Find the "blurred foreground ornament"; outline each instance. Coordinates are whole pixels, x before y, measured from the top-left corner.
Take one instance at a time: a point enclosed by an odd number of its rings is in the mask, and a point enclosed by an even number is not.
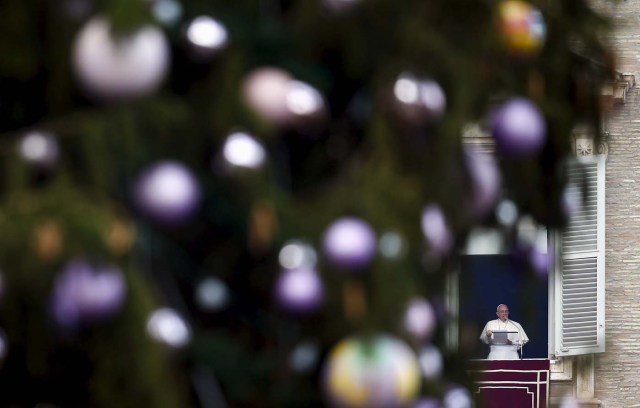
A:
[[[404,72],[400,75],[394,83],[393,92],[393,98],[395,111],[401,119],[411,125],[419,125],[438,118],[443,115],[446,107],[446,97],[444,92],[438,83],[430,79],[418,79],[413,74]]]
[[[447,255],[452,248],[454,243],[452,234],[447,225],[445,217],[440,207],[434,204],[426,206],[422,213],[421,224],[422,231],[425,237],[430,250],[437,255]]]
[[[406,240],[400,233],[393,231],[389,231],[382,234],[379,239],[378,248],[382,256],[389,259],[395,259],[400,258],[406,254],[408,249]]]
[[[36,226],[33,237],[34,250],[37,256],[42,260],[47,261],[51,261],[58,257],[62,251],[64,240],[62,229],[59,223],[52,219],[48,219]]]
[[[207,277],[200,282],[196,288],[195,299],[196,303],[199,307],[201,309],[207,312],[215,312],[226,308],[230,300],[230,293],[226,284],[220,279],[216,277]]]
[[[541,12],[529,3],[521,0],[503,0],[499,5],[499,26],[503,41],[507,49],[512,55],[521,56],[527,56],[536,52],[541,49],[545,41],[546,35],[546,26]]]
[[[465,150],[465,158],[466,164],[471,180],[471,187],[472,195],[470,212],[475,216],[482,218],[492,211],[500,197],[502,186],[502,179],[501,174],[495,159],[492,155],[482,153],[471,148]]]
[[[425,299],[421,297],[418,297],[410,300],[405,310],[404,325],[405,330],[415,338],[422,341],[428,340],[432,335],[436,327],[437,322],[437,318],[434,310],[430,303]]]
[[[308,130],[312,131],[323,123],[327,114],[324,98],[317,90],[307,83],[296,80],[287,72],[281,69],[272,67],[263,67],[250,72],[244,81],[243,90],[243,96],[248,106],[266,121],[276,126]]]
[[[124,220],[118,219],[112,221],[109,226],[105,236],[105,240],[108,247],[114,254],[121,255],[128,253],[133,246],[135,239],[135,233],[132,225]]]
[[[410,407],[411,408],[442,408],[442,406],[437,398],[427,397],[423,397],[414,402]]]
[[[345,12],[349,11],[353,9],[363,1],[361,0],[321,0],[324,6],[330,10],[334,12]]]
[[[438,348],[432,345],[426,345],[420,349],[418,356],[420,368],[422,375],[425,379],[432,380],[439,378],[442,374],[444,367],[444,360],[441,353]]]
[[[278,220],[275,207],[272,202],[265,200],[260,200],[252,205],[251,210],[248,237],[248,246],[253,253],[257,254],[267,249],[271,244],[274,236],[278,228]]]
[[[317,262],[317,254],[315,250],[308,242],[301,240],[292,240],[287,242],[286,242],[280,251],[278,257],[280,265],[284,268],[289,269],[294,269],[303,267],[314,268]]]
[[[374,257],[376,249],[376,236],[374,231],[368,223],[356,217],[342,217],[333,222],[325,231],[323,237],[323,251],[329,262],[344,269],[355,270],[365,267],[371,263]]]
[[[188,41],[190,54],[195,60],[203,62],[207,61],[211,59],[227,46],[228,42],[228,35],[226,27],[217,20],[209,16],[203,15],[197,17],[190,22],[186,30],[186,40]]]
[[[536,105],[526,98],[519,97],[515,97],[510,99],[500,106],[493,114],[491,118],[491,126],[492,134],[495,140],[497,149],[504,157],[511,158],[517,158],[530,156],[539,152],[542,148],[546,140],[546,122],[543,115]]]
[[[198,209],[201,199],[201,192],[199,184],[189,169],[181,163],[172,161],[163,161],[155,164],[145,170],[137,180],[133,192],[133,199],[138,209],[145,215],[158,222],[175,225],[187,221]]]
[[[8,353],[8,340],[6,334],[4,330],[0,328],[0,364],[2,363]]]
[[[387,335],[378,335],[369,339],[359,338],[347,338],[336,345],[331,351],[324,365],[324,384],[327,395],[333,406],[341,407],[388,408],[406,406],[414,400],[420,388],[420,374],[419,367],[415,354],[410,347],[397,338]]]
[[[154,339],[171,347],[178,348],[185,346],[191,341],[191,329],[180,314],[173,309],[169,308],[161,308],[154,311],[149,318],[147,322],[147,333]]]
[[[317,365],[320,353],[320,349],[317,343],[312,341],[303,341],[296,345],[295,347],[291,352],[289,358],[289,364],[292,370],[299,373],[308,373],[313,371]]]
[[[236,131],[229,134],[222,148],[222,153],[225,163],[233,167],[237,167],[251,169],[256,169],[262,167],[266,161],[267,155],[266,151],[262,144],[253,136],[248,133],[240,131]]]
[[[457,385],[452,385],[449,389],[445,394],[443,398],[443,403],[444,407],[451,408],[473,408],[474,404],[469,391],[465,388],[461,386]]]
[[[19,143],[19,152],[22,158],[28,163],[43,168],[51,168],[57,164],[59,157],[59,149],[57,140],[53,135],[47,132],[36,131],[32,131],[23,136]]]
[[[52,311],[55,322],[62,328],[74,329],[84,325],[100,322],[111,318],[122,308],[126,294],[126,285],[124,277],[120,269],[115,266],[98,264],[92,264],[82,259],[77,259],[68,263],[55,280],[52,296]]]
[[[173,25],[177,23],[181,18],[183,13],[183,9],[181,3],[176,0],[152,0],[151,12],[156,20],[161,23],[167,25]]]
[[[87,22],[78,34],[73,47],[73,66],[79,82],[90,97],[103,101],[110,101],[140,97],[153,92],[161,85],[169,69],[170,59],[170,48],[162,31],[150,25],[145,26],[132,33],[115,37],[109,22],[105,18],[95,17]]]
[[[301,267],[296,269],[287,269],[280,272],[275,285],[275,295],[277,303],[285,310],[292,313],[301,314],[305,314],[315,311],[322,303],[324,296],[324,287],[323,283],[315,269],[308,267]]]

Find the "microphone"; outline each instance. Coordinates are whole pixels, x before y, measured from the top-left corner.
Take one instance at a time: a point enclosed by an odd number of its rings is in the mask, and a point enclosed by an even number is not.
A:
[[[518,333],[518,344],[520,352],[520,358],[522,361],[523,357],[523,353],[524,339],[517,324],[516,324],[509,320],[508,322],[513,326],[515,327]]]

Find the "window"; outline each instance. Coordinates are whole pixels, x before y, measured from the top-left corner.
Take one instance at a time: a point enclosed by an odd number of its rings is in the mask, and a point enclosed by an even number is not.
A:
[[[513,285],[502,292],[508,299],[502,300],[489,297],[494,312],[497,303],[508,303],[512,310],[518,310],[516,321],[521,322],[533,343],[535,336],[541,336],[542,352],[539,343],[527,357],[557,357],[596,353],[605,351],[604,292],[604,279],[605,275],[604,254],[605,223],[604,219],[605,181],[605,155],[577,157],[568,164],[569,183],[566,196],[568,205],[572,212],[567,229],[562,232],[552,232],[548,234],[548,252],[554,254],[547,282],[542,288],[536,282],[510,277],[504,280],[505,273],[517,275],[517,271],[510,270],[504,266],[506,254],[502,251],[502,245],[495,245],[500,234],[496,231],[479,231],[475,241],[482,245],[470,245],[460,259],[460,269],[449,282],[449,310],[457,318],[447,330],[448,344],[454,349],[467,346],[472,342],[479,343],[478,339],[482,325],[478,329],[479,319],[483,319],[482,323],[495,318],[495,313],[479,318],[477,306],[487,309],[479,295],[487,289],[478,283],[483,277],[468,275],[470,269],[477,273],[491,269],[491,277],[487,276],[487,286],[496,285],[496,279],[503,285]],[[509,304],[509,298],[521,303],[522,307]],[[478,322],[470,327],[463,322],[469,320]],[[469,288],[475,288],[479,293],[469,293]],[[539,293],[546,297],[546,301],[540,301]],[[474,303],[477,308],[470,307],[469,303]],[[477,357],[477,347],[473,354]]]

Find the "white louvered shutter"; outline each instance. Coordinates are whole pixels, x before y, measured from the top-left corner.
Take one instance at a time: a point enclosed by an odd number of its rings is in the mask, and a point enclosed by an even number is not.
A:
[[[601,155],[576,158],[569,167],[569,182],[574,188],[569,189],[569,201],[581,204],[570,219],[567,227],[561,234],[561,249],[555,283],[555,352],[557,356],[566,356],[605,352],[604,288],[605,268],[604,260],[605,242],[605,157]]]

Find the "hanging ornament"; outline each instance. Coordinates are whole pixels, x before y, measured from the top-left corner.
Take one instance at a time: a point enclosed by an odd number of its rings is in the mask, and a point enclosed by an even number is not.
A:
[[[393,231],[389,231],[381,234],[378,245],[378,249],[381,255],[386,258],[391,259],[397,259],[402,257],[406,254],[408,249],[406,240],[400,233]]]
[[[437,398],[429,397],[422,397],[424,398],[420,398],[413,403],[410,407],[411,408],[442,408],[442,406],[440,402]]]
[[[448,254],[452,248],[454,243],[452,234],[447,225],[445,217],[441,209],[438,205],[432,204],[424,208],[421,219],[421,227],[430,251],[435,254],[440,256]]]
[[[170,59],[170,48],[163,32],[152,26],[145,26],[132,33],[115,37],[109,22],[101,17],[95,17],[86,23],[77,36],[73,48],[73,67],[80,84],[90,97],[102,101],[129,99],[143,96],[151,93],[160,87],[169,69]]]
[[[82,259],[77,259],[69,262],[56,278],[54,284],[51,301],[53,318],[59,327],[69,329],[74,329],[84,325],[106,320],[113,317],[122,307],[125,299],[126,285],[123,274],[117,266],[98,264],[92,264]]]
[[[279,127],[291,127],[310,131],[319,127],[326,118],[326,108],[324,99],[320,93],[310,85],[304,82],[296,80],[287,72],[281,69],[272,67],[263,67],[255,70],[248,74],[244,81],[243,88],[243,96],[248,106],[267,122]]]
[[[449,407],[472,408],[474,405],[474,403],[470,393],[467,389],[457,384],[452,384],[449,388],[445,393],[443,397],[443,407]]]
[[[192,335],[190,327],[181,315],[172,308],[161,308],[154,311],[150,316],[147,322],[147,331],[151,338],[174,348],[180,348],[186,346],[191,340]]]
[[[185,35],[191,57],[195,60],[201,62],[205,62],[210,60],[228,45],[228,35],[226,27],[221,23],[215,19],[209,16],[203,15],[195,18],[188,24]]]
[[[275,207],[272,202],[265,200],[260,200],[253,204],[251,208],[248,236],[248,246],[254,254],[261,253],[270,247],[274,236],[278,228],[278,220]]]
[[[526,98],[519,97],[515,97],[508,100],[497,109],[493,114],[490,121],[492,133],[498,150],[503,156],[511,158],[518,158],[531,156],[539,152],[544,145],[546,138],[546,123],[543,115],[536,105]]]
[[[519,0],[503,0],[499,5],[499,29],[502,36],[503,43],[508,51],[513,55],[518,56],[527,56],[535,53],[541,49],[545,41],[546,35],[546,27],[542,13],[536,8],[527,2]]]
[[[303,341],[296,345],[289,355],[289,364],[292,370],[299,373],[309,373],[313,371],[317,365],[320,353],[320,348],[316,342],[307,340],[308,341]]]
[[[369,224],[359,218],[353,217],[344,217],[336,220],[325,230],[323,237],[323,251],[329,262],[339,267],[351,270],[355,270],[363,268],[370,264],[374,257],[376,249],[376,237],[375,233]]]
[[[228,167],[233,167],[251,169],[257,169],[263,166],[267,157],[266,151],[262,144],[251,134],[241,131],[234,131],[227,136],[222,148],[222,156]]]
[[[117,218],[116,220],[112,221],[106,232],[105,239],[107,245],[114,254],[121,255],[128,253],[131,249],[135,240],[135,233],[132,225],[125,221]]]
[[[181,3],[175,0],[152,0],[152,4],[151,9],[152,14],[157,21],[165,25],[172,26],[179,22],[181,18],[183,13],[183,9]]]
[[[207,312],[216,312],[222,310],[228,305],[231,296],[227,285],[220,279],[216,277],[207,277],[198,284],[195,296],[196,304],[203,310]]]
[[[424,341],[429,339],[435,330],[437,322],[436,314],[428,300],[421,297],[418,297],[410,300],[406,308],[404,318],[404,328],[410,335],[419,340]]]
[[[192,217],[200,205],[201,197],[201,192],[199,184],[189,169],[181,163],[172,161],[161,161],[147,168],[138,178],[135,184],[133,194],[134,201],[138,209],[145,215],[158,222],[170,225],[180,224]]]
[[[3,271],[0,268],[0,303],[1,303],[5,293],[6,289],[6,282]]]
[[[323,5],[328,9],[333,12],[338,13],[344,13],[350,11],[356,7],[356,6],[362,2],[362,0],[322,0]]]
[[[464,155],[465,161],[471,180],[471,195],[470,210],[473,215],[480,218],[484,217],[491,212],[497,203],[500,197],[502,186],[502,179],[501,174],[495,159],[492,155],[480,152],[472,148],[467,148]]]
[[[34,251],[39,258],[44,261],[51,261],[57,258],[61,253],[64,242],[64,236],[60,224],[56,221],[52,219],[48,219],[36,226],[33,233],[33,245]]]
[[[406,406],[415,399],[420,387],[420,372],[415,353],[403,341],[388,335],[377,335],[369,339],[351,338],[344,339],[332,349],[324,365],[324,381],[325,389],[332,406],[356,408],[400,407]]]
[[[317,254],[314,248],[307,242],[303,240],[296,240],[287,241],[281,249],[278,257],[280,265],[284,268],[289,269],[295,269],[304,267],[311,268],[315,267],[317,260]]]
[[[4,330],[0,328],[0,364],[3,362],[8,353],[8,348],[9,344],[8,339]]]
[[[438,348],[432,345],[426,345],[419,350],[418,359],[422,375],[425,379],[432,380],[436,379],[441,376],[444,366],[444,361],[441,353]]]
[[[318,274],[314,268],[302,267],[300,268],[282,270],[276,281],[275,292],[276,301],[286,311],[299,314],[303,314],[315,311],[322,303],[324,296],[324,286]]]
[[[33,131],[24,135],[21,139],[18,148],[20,156],[28,163],[43,168],[49,168],[53,167],[57,164],[59,157],[59,149],[57,140],[51,133],[39,131]]]
[[[398,116],[405,122],[411,125],[420,125],[441,117],[444,113],[446,106],[446,97],[444,91],[438,83],[430,79],[422,79],[415,77],[412,73],[404,72],[396,80],[393,87],[393,107]]]

